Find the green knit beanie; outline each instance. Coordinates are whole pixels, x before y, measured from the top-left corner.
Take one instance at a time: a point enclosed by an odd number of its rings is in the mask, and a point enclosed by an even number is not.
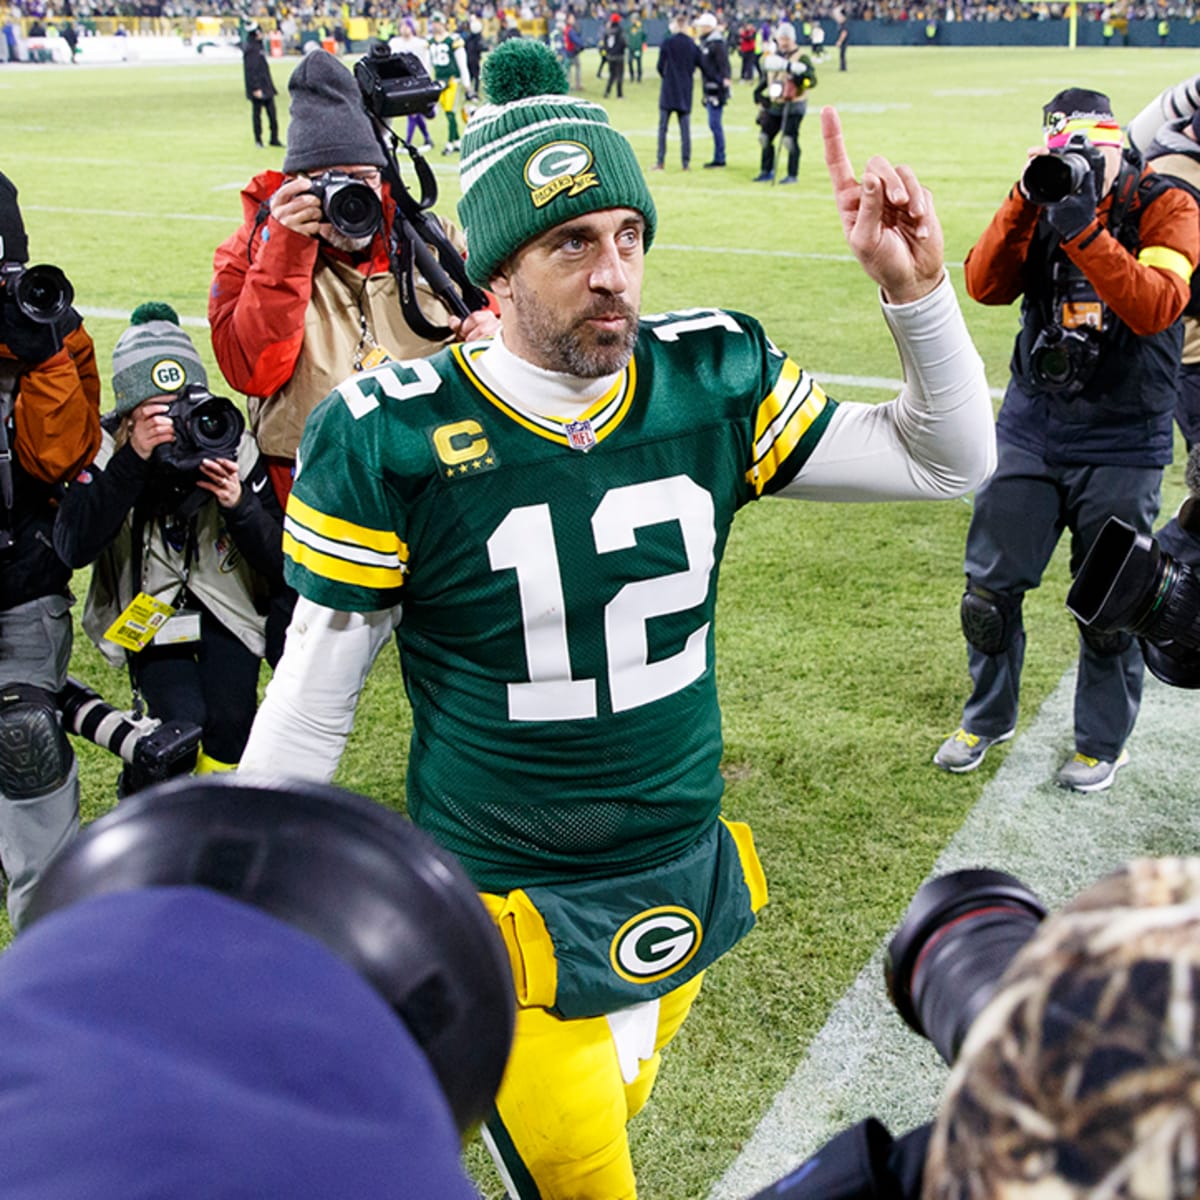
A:
[[[460,171],[462,192],[457,210],[468,240],[467,273],[474,283],[485,287],[499,266],[522,245],[546,230],[580,215],[610,208],[631,208],[645,218],[644,248],[650,248],[656,225],[656,210],[640,166],[628,140],[610,124],[602,106],[566,95],[570,87],[562,66],[548,47],[531,39],[509,39],[487,56],[483,70],[483,89],[489,102],[472,114],[463,137]]]
[[[179,318],[171,306],[157,301],[138,305],[131,316],[131,324],[119,337],[113,352],[113,389],[116,411],[123,416],[151,397],[181,392],[187,384],[198,383],[207,387],[206,370],[192,341],[179,324]]]

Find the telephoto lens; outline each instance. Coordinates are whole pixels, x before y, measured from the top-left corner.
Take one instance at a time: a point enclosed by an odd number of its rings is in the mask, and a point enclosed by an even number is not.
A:
[[[1031,938],[1047,910],[1039,898],[1016,877],[988,868],[955,871],[932,880],[920,887],[889,946],[885,963],[885,977],[891,1002],[909,1026],[932,1043],[947,1064],[953,1063],[972,1022],[994,993],[1002,975],[1019,950]]]

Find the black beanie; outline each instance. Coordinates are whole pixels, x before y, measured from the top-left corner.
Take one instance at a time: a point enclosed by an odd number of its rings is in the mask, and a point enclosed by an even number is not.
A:
[[[289,81],[290,100],[287,152],[281,169],[287,174],[345,165],[372,165],[383,168],[387,161],[364,107],[359,88],[352,74],[335,56],[324,50],[313,50],[294,69]]]
[[[1043,109],[1043,117],[1047,123],[1053,115],[1058,114],[1068,119],[1081,117],[1112,118],[1114,114],[1109,98],[1105,94],[1082,88],[1075,87],[1059,91]]]
[[[7,176],[0,172],[0,260],[21,263],[28,262],[28,243],[25,229],[17,200],[17,189]]]

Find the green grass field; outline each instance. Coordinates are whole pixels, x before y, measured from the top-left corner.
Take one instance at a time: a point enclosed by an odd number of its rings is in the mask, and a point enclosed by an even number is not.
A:
[[[726,732],[727,813],[752,824],[773,891],[758,930],[711,972],[694,1014],[667,1057],[654,1099],[632,1129],[644,1200],[699,1200],[721,1176],[837,1000],[887,932],[1002,760],[996,753],[972,776],[948,778],[929,765],[936,744],[956,725],[967,680],[957,613],[969,504],[818,507],[772,500],[739,517],[725,562],[717,638]],[[726,114],[730,166],[723,172],[698,170],[712,146],[700,107],[693,113],[693,171],[681,174],[674,127],[665,172],[650,176],[661,223],[647,266],[646,310],[717,305],[748,311],[837,397],[877,401],[890,397],[899,365],[870,284],[845,249],[821,155],[817,107],[837,106],[856,167],[874,152],[911,164],[933,193],[946,230],[947,258],[961,296],[961,261],[1014,179],[1039,133],[1040,107],[1058,88],[1075,83],[1107,91],[1120,118],[1127,120],[1164,87],[1194,73],[1194,54],[1185,50],[854,49],[847,74],[824,62],[801,135],[804,155],[797,187],[752,186],[759,156],[749,86],[739,84]],[[240,221],[239,189],[257,169],[280,164],[280,152],[254,148],[238,61],[125,67],[5,67],[0,72],[2,168],[19,186],[34,261],[55,262],[71,276],[107,375],[113,345],[136,303],[164,299],[180,312],[219,381],[203,327],[213,249]],[[401,803],[408,719],[394,654],[373,671],[337,782],[397,807]],[[1076,630],[1064,607],[1065,555],[1060,551],[1042,589],[1025,604],[1029,643],[1022,726],[1073,661]],[[652,71],[609,108],[648,168],[654,157],[658,86]],[[1017,312],[964,303],[993,388],[1002,389]],[[85,818],[95,818],[114,803],[115,758],[81,745]],[[116,703],[129,699],[126,681],[80,641],[73,671]],[[484,1157],[474,1145],[468,1156],[487,1196],[501,1194]],[[458,194],[450,160],[435,158],[447,214]],[[1166,509],[1181,495],[1181,462],[1167,473]],[[583,80],[593,99],[602,92],[589,51]],[[284,112],[291,60],[274,64]]]

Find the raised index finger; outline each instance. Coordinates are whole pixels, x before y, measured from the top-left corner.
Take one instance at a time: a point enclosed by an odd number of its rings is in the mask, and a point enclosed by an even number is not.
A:
[[[839,117],[835,108],[831,106],[824,106],[821,111],[821,122],[825,160],[835,191],[855,181],[854,171],[846,150]]]

